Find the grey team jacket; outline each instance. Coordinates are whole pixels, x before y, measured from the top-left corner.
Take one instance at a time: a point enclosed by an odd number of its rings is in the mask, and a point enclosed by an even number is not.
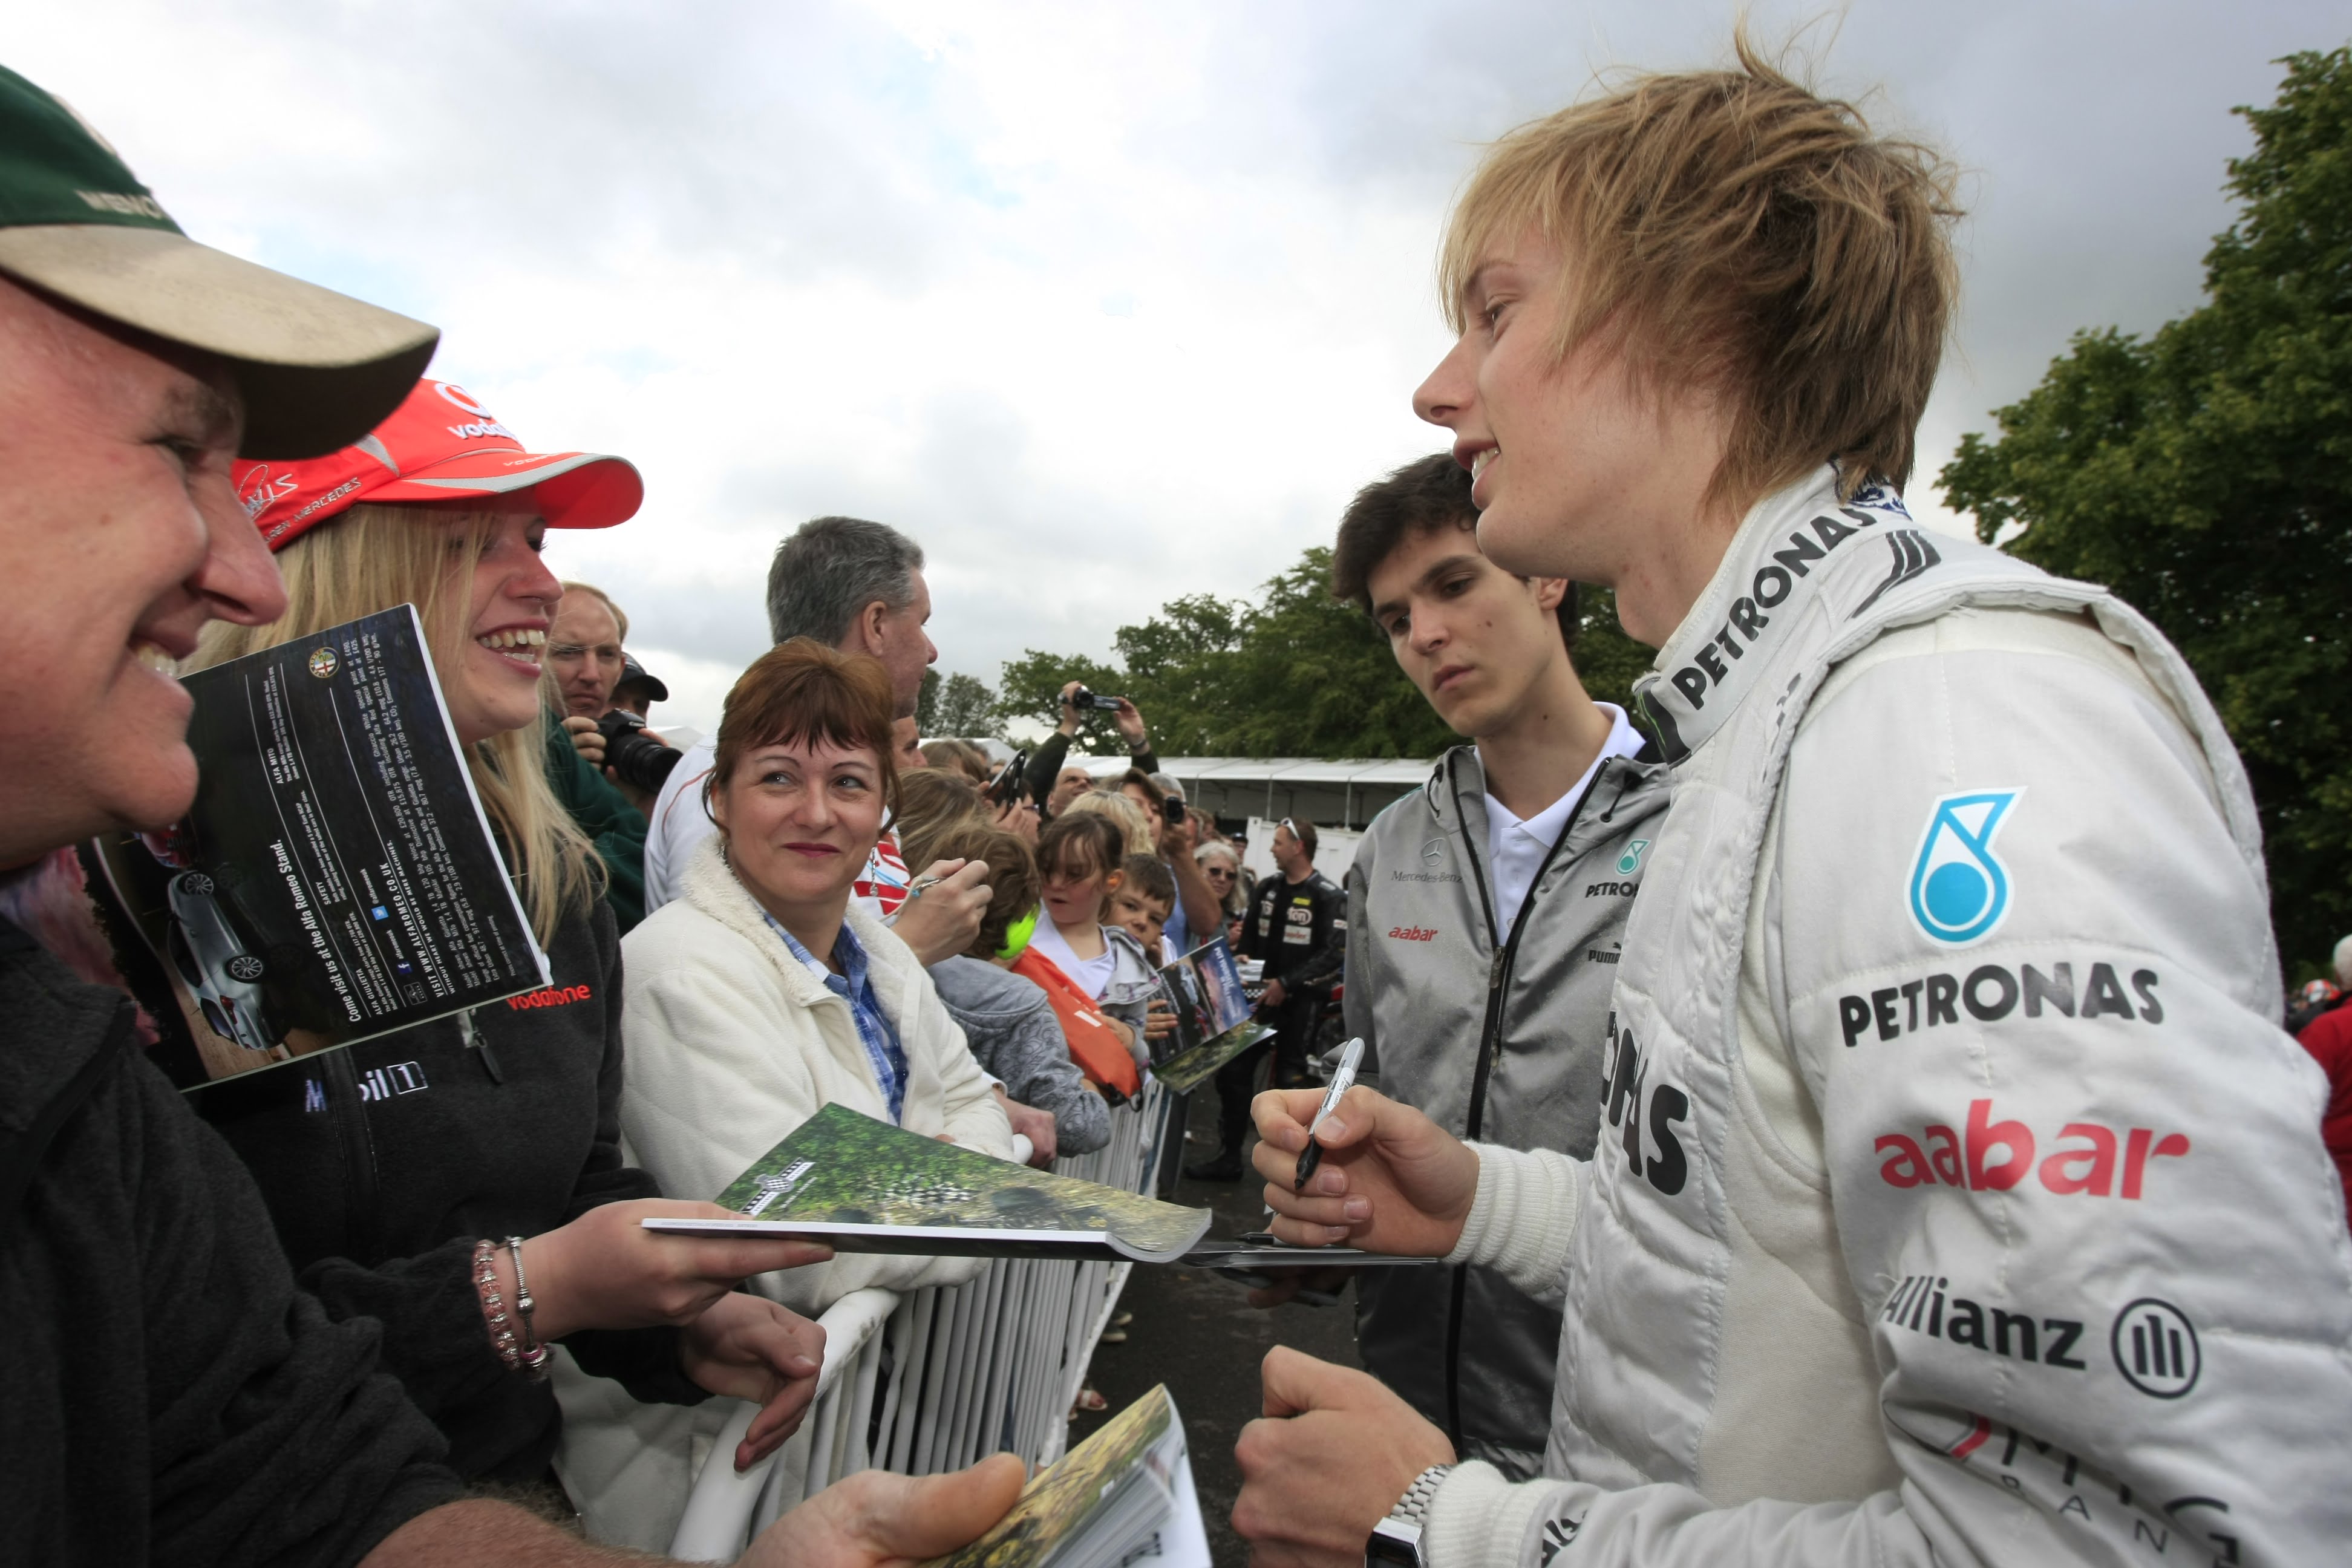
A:
[[[1590,1157],[1599,1126],[1608,1006],[1625,922],[1668,792],[1664,763],[1612,757],[1596,773],[1520,908],[1510,943],[1500,942],[1492,905],[1484,773],[1475,746],[1462,745],[1443,756],[1422,789],[1387,807],[1367,830],[1348,879],[1347,1026],[1368,1042],[1364,1073],[1385,1094],[1416,1107],[1463,1138]],[[1517,1477],[1538,1473],[1545,1443],[1560,1321],[1556,1306],[1540,1304],[1486,1267],[1370,1269],[1358,1274],[1360,1348],[1366,1366],[1449,1434],[1458,1452],[1488,1459]]]
[[[2352,1234],[2319,1131],[2325,1077],[2278,1026],[2282,998],[2256,818],[2243,772],[2210,704],[2161,635],[2105,591],[1915,525],[1887,490],[1839,501],[1827,471],[1758,505],[1639,692],[1675,764],[1674,805],[1652,847],[1618,973],[1605,1131],[1591,1162],[1492,1150],[1458,1254],[1559,1284],[1565,1314],[1547,1480],[1514,1486],[1468,1462],[1437,1489],[1423,1542],[1436,1568],[1754,1565],[2301,1564],[2344,1561],[2352,1535]]]

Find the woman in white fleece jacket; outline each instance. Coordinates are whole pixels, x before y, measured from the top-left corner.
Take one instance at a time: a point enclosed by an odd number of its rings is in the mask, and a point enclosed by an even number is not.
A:
[[[709,804],[720,831],[694,848],[680,893],[625,938],[624,1026],[631,1054],[621,1114],[627,1147],[668,1193],[712,1195],[829,1101],[1004,1159],[1012,1155],[1011,1130],[985,1077],[911,950],[850,896],[896,794],[889,685],[879,663],[803,639],[786,642],[753,664],[729,695],[718,738]],[[654,1549],[666,1547],[689,1486],[688,1429],[710,1416],[669,1417],[615,1397],[614,1385],[566,1378],[567,1444],[558,1462],[598,1539]],[[978,1275],[983,1260],[857,1255],[753,1279],[753,1289],[813,1319],[851,1290],[960,1284]]]
[[[718,742],[709,803],[720,831],[693,852],[679,897],[632,932],[625,942],[625,1026],[632,1055],[622,1119],[629,1147],[668,1192],[713,1194],[829,1101],[1003,1158],[1011,1155],[1010,1128],[983,1074],[912,951],[850,897],[895,791],[887,679],[877,662],[794,638],[751,665],[728,697]],[[979,1261],[856,1255],[760,1279],[761,1292],[814,1317],[847,1291],[869,1286],[902,1290],[973,1278]]]

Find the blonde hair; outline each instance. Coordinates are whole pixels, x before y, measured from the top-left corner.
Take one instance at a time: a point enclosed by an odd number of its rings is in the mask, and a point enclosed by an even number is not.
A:
[[[1463,191],[1443,241],[1438,270],[1443,308],[1457,334],[1465,327],[1474,277],[1496,251],[1532,227],[1562,252],[1562,309],[1553,350],[1561,362],[1590,342],[1622,359],[1634,388],[1696,390],[1719,399],[1731,432],[1709,499],[1745,504],[1833,461],[1845,497],[1874,479],[1901,489],[1915,465],[1915,435],[1940,361],[1958,286],[1948,226],[1959,215],[1952,166],[1925,144],[1875,136],[1853,104],[1823,99],[1764,62],[1741,31],[1735,36],[1737,69],[1637,76],[1618,89],[1517,128],[1492,146]]]
[[[1108,817],[1122,830],[1128,854],[1157,857],[1157,848],[1146,812],[1130,797],[1120,792],[1095,788],[1083,793],[1065,807],[1061,815],[1097,814]]]
[[[501,523],[496,514],[365,502],[295,539],[276,555],[288,592],[288,609],[278,622],[258,627],[215,620],[205,626],[185,668],[203,668],[404,603],[415,605],[437,671],[452,669],[468,640],[464,618],[473,571]],[[590,905],[605,886],[605,868],[546,782],[544,714],[531,723],[466,747],[467,765],[486,813],[499,835],[527,915],[543,944],[567,910]]]

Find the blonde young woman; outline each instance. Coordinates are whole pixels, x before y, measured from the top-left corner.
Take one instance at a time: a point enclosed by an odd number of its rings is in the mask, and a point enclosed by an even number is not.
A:
[[[487,1006],[205,1090],[198,1106],[257,1176],[286,1251],[331,1316],[380,1319],[386,1363],[451,1441],[450,1463],[467,1478],[546,1483],[562,1418],[537,1359],[494,1342],[480,1272],[510,1305],[521,1268],[535,1302],[534,1334],[648,1398],[688,1404],[719,1391],[768,1405],[739,1458],[743,1463],[789,1436],[812,1393],[822,1337],[793,1316],[730,1289],[742,1277],[827,1256],[784,1243],[717,1244],[646,1233],[637,1222],[651,1213],[718,1213],[712,1205],[657,1202],[652,1180],[624,1163],[619,1145],[621,970],[613,915],[601,896],[601,868],[546,783],[538,658],[561,587],[539,558],[547,528],[615,525],[636,510],[642,486],[625,461],[581,454],[533,457],[459,388],[428,381],[362,443],[318,460],[240,464],[238,488],[286,577],[289,608],[272,626],[211,625],[192,661],[199,668],[407,602],[416,605],[457,740],[553,975],[542,1006]],[[375,1068],[399,1068],[403,1093],[368,1099],[360,1087]]]

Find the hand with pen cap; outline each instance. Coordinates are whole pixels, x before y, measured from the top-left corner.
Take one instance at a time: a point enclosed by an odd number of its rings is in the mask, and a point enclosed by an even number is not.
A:
[[[1295,1190],[1298,1164],[1323,1094],[1313,1089],[1267,1090],[1255,1097],[1252,1113],[1260,1138],[1252,1161],[1265,1181],[1265,1200],[1276,1215],[1266,1227],[1283,1242],[1309,1246],[1342,1244],[1398,1256],[1443,1257],[1457,1243],[1477,1190],[1478,1163],[1476,1153],[1419,1111],[1360,1086],[1349,1088],[1313,1136],[1323,1151],[1303,1190]]]

